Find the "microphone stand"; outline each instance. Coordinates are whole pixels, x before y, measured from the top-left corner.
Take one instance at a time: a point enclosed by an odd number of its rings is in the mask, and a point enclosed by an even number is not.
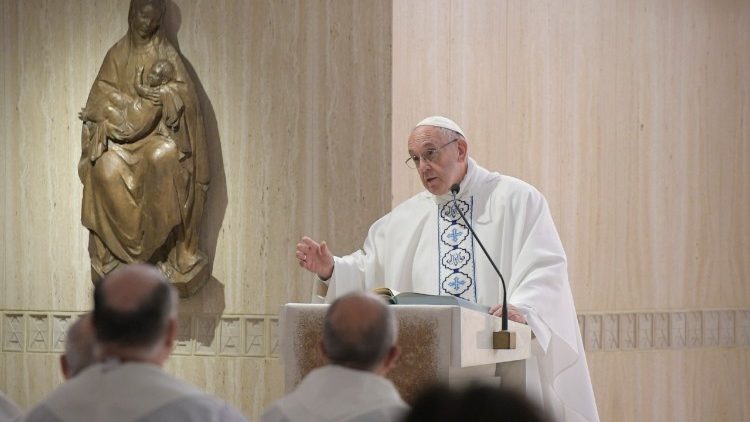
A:
[[[468,221],[458,205],[456,200],[456,196],[460,189],[459,184],[455,184],[450,187],[454,207],[466,225],[473,237],[477,242],[488,259],[501,280],[503,288],[503,293],[501,315],[501,331],[493,333],[493,349],[515,349],[515,332],[508,331],[507,297],[506,292],[506,285],[503,276],[484,246],[474,231],[471,225]]]

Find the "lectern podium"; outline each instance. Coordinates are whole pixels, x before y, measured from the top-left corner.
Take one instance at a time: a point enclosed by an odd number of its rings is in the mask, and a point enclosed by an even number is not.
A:
[[[402,355],[396,367],[389,376],[405,400],[410,403],[428,385],[436,381],[445,381],[455,384],[482,378],[487,381],[494,380],[509,388],[525,389],[525,362],[530,352],[531,332],[528,326],[509,321],[509,330],[516,333],[515,349],[499,350],[493,349],[493,333],[501,329],[500,318],[470,309],[457,306],[433,305],[392,305],[399,324],[399,337],[398,342],[402,349]],[[285,304],[280,315],[280,329],[281,353],[285,370],[285,388],[289,393],[308,372],[324,364],[318,348],[322,335],[323,321],[328,305],[314,304]]]

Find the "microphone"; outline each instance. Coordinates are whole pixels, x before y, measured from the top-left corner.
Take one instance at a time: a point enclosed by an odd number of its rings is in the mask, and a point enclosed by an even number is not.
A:
[[[453,204],[474,238],[480,246],[485,255],[492,265],[494,269],[499,276],[501,280],[503,288],[503,296],[501,316],[502,322],[502,331],[507,332],[508,328],[507,302],[506,289],[506,285],[503,276],[491,257],[467,220],[457,203],[456,196],[460,190],[459,184],[453,184],[450,189],[453,197]],[[515,338],[509,341],[512,346],[504,347],[499,348],[515,348],[514,343]],[[502,333],[494,333],[498,335]]]

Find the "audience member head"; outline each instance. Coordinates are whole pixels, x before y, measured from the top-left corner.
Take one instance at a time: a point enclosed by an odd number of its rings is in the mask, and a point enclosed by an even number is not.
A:
[[[551,420],[525,396],[517,392],[487,385],[474,384],[465,388],[459,389],[452,389],[443,385],[437,385],[430,388],[420,395],[414,403],[404,422],[419,422],[423,421],[442,422],[464,420],[476,422],[493,422],[502,421],[525,422],[546,422]]]
[[[75,376],[96,361],[95,350],[96,344],[92,322],[92,317],[91,313],[87,313],[76,320],[68,329],[66,334],[64,354],[60,357],[60,361],[63,375],[66,380]]]
[[[400,354],[400,349],[396,344],[398,332],[397,322],[390,307],[378,296],[365,292],[355,292],[343,296],[332,303],[325,317],[323,339],[321,346],[323,354],[333,364],[360,370],[369,371],[384,375],[393,368]]]
[[[176,335],[176,317],[177,295],[175,290],[157,268],[144,264],[136,264],[122,267],[114,271],[95,285],[93,320],[96,338],[101,347],[103,358],[114,357],[123,360],[145,361],[161,365],[169,357]]]

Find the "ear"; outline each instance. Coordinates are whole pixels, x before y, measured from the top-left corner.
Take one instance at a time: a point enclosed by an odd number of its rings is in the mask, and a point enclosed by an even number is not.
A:
[[[70,368],[65,355],[64,354],[60,356],[60,361],[61,369],[64,379],[67,380],[71,378],[70,373]]]
[[[383,365],[386,371],[387,372],[391,370],[396,366],[397,362],[400,357],[401,353],[401,349],[399,345],[394,345],[390,350],[385,360]]]
[[[468,156],[468,142],[464,139],[460,139],[457,141],[459,156],[459,161],[466,161]]]

